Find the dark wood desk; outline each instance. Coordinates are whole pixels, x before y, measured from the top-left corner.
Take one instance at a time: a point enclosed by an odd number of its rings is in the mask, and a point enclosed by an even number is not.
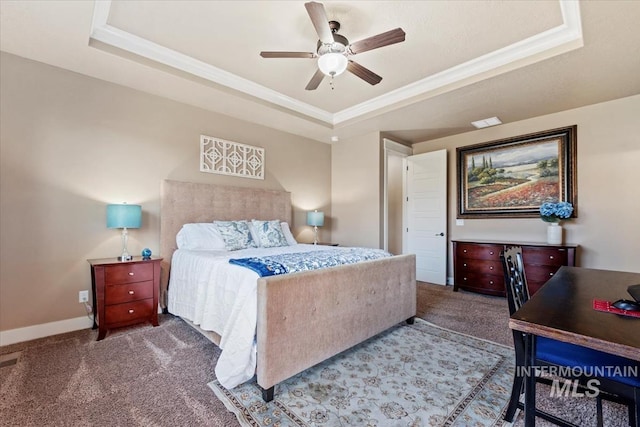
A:
[[[597,311],[592,308],[594,299],[613,301],[623,298],[632,299],[626,290],[628,286],[640,283],[640,273],[623,272],[562,266],[558,272],[513,315],[508,323],[510,328],[527,333],[525,363],[527,368],[531,368],[535,355],[536,336],[541,336],[575,344],[635,360],[640,361],[640,318],[626,317],[604,312]],[[527,376],[525,382],[525,426],[535,426],[535,378]]]

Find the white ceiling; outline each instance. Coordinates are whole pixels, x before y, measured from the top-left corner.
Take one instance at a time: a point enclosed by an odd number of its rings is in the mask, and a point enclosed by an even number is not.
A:
[[[314,52],[318,36],[301,1],[0,1],[0,50],[186,103],[325,142],[335,135],[342,139],[377,130],[407,142],[417,142],[471,130],[471,121],[498,115],[505,123],[640,93],[640,1],[397,1],[324,1],[328,19],[341,22],[341,33],[352,42],[399,27],[407,33],[405,42],[354,55],[352,59],[383,77],[382,82],[374,87],[348,72],[334,79],[332,90],[327,77],[314,92],[303,90],[316,69],[315,59],[266,59],[259,56],[261,50]]]

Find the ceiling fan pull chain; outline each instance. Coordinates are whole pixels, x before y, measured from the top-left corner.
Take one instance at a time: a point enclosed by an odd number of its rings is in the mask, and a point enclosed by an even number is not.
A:
[[[330,81],[329,83],[332,91],[333,90],[335,89],[334,84],[334,77],[333,73],[330,77]]]

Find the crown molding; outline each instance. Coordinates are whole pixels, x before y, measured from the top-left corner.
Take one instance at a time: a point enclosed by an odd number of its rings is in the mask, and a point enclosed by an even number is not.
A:
[[[400,107],[424,99],[536,62],[582,47],[583,42],[579,0],[559,0],[563,21],[561,25],[440,72],[333,114],[328,111],[310,105],[206,63],[109,25],[108,20],[112,0],[96,0],[95,5],[90,38],[103,43],[232,89],[259,99],[273,105],[293,111],[307,118],[322,122],[332,127],[372,115],[382,111]]]

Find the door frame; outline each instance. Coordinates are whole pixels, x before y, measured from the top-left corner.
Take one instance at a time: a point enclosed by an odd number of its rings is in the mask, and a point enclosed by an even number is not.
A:
[[[387,138],[383,138],[383,184],[382,209],[383,207],[382,218],[382,249],[388,252],[389,246],[389,229],[388,188],[388,156],[394,156],[403,158],[402,194],[404,199],[406,196],[406,157],[413,155],[413,149],[407,146],[394,141]],[[401,208],[402,210],[402,223],[403,231],[405,228],[405,216],[404,201]],[[405,245],[404,232],[402,234],[402,246],[404,254]]]

